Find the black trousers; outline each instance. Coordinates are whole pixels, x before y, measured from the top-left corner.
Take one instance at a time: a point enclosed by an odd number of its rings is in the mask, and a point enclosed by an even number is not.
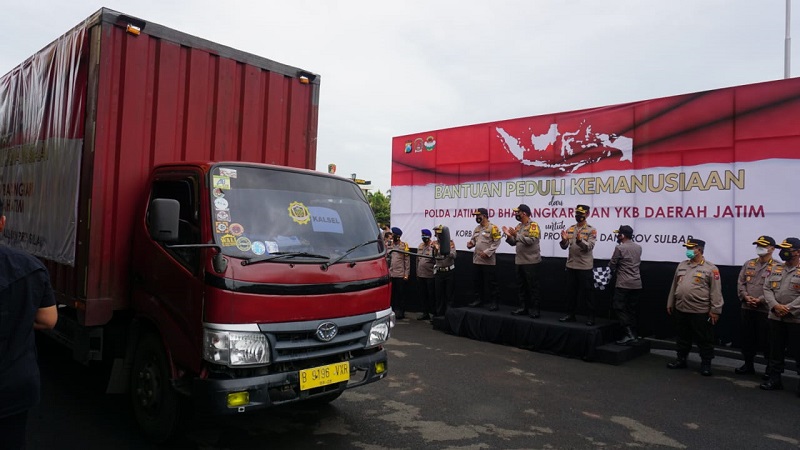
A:
[[[567,282],[566,286],[567,308],[569,314],[575,315],[577,310],[578,304],[585,304],[589,311],[589,315],[594,315],[595,310],[594,305],[592,291],[592,284],[593,278],[592,273],[592,269],[588,269],[584,270],[567,268],[566,271]]]
[[[419,294],[422,301],[423,314],[435,315],[435,306],[436,300],[434,278],[421,278],[417,277],[418,282]]]
[[[793,323],[770,319],[768,319],[769,323],[770,351],[770,375],[776,376],[784,372],[785,364],[785,356],[786,348],[790,347],[790,353],[794,358],[797,365],[797,373],[800,374],[800,323]]]
[[[527,310],[534,309],[539,310],[540,304],[540,290],[538,272],[538,264],[521,264],[516,266],[516,271],[519,296],[519,302],[521,307]]]
[[[403,316],[405,312],[406,303],[405,300],[405,290],[406,280],[399,277],[391,277],[391,306],[396,315]]]
[[[435,276],[435,286],[436,298],[435,315],[440,316],[446,315],[445,314],[447,307],[455,306],[454,302],[455,286],[455,274],[453,269],[445,272],[438,271]]]
[[[487,265],[473,264],[475,277],[474,278],[474,287],[475,299],[484,303],[489,302],[493,304],[497,304],[499,296],[495,265]]]
[[[27,410],[20,413],[0,418],[0,448],[7,450],[21,450],[26,448],[26,432],[28,411]]]
[[[616,287],[612,301],[612,307],[616,314],[622,326],[629,327],[636,327],[638,322],[638,300],[641,289],[634,289],[622,288]]]
[[[701,359],[705,361],[710,361],[714,355],[714,339],[713,326],[709,321],[708,313],[686,313],[673,308],[673,314],[675,321],[677,335],[676,344],[678,357],[685,359],[691,350],[693,341],[697,345]]]
[[[741,321],[740,325],[741,339],[741,352],[744,358],[745,362],[752,363],[757,353],[761,352],[768,361],[770,356],[769,343],[769,321],[766,312],[742,308],[740,315]]]

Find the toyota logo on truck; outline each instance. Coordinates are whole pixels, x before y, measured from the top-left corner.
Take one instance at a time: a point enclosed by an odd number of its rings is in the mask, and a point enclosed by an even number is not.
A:
[[[317,328],[316,335],[319,340],[323,342],[328,342],[332,340],[336,336],[338,332],[338,327],[335,323],[329,322],[322,322]]]

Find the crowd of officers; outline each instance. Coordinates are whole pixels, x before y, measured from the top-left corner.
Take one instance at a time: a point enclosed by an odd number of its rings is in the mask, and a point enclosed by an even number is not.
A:
[[[754,241],[756,257],[745,262],[738,276],[737,290],[741,305],[741,349],[745,363],[734,370],[736,374],[755,374],[755,355],[761,351],[767,363],[760,387],[765,390],[783,390],[781,375],[784,371],[786,350],[790,349],[800,375],[800,238],[788,237],[778,245],[771,236],[760,236]],[[466,247],[473,250],[474,298],[469,307],[486,307],[490,312],[499,310],[495,253],[502,240],[515,248],[515,265],[520,307],[510,313],[517,316],[524,315],[537,319],[541,317],[538,265],[541,261],[539,225],[531,219],[531,210],[526,204],[521,204],[513,210],[518,224],[514,227],[498,227],[490,222],[487,208],[477,208],[473,213],[477,224]],[[666,303],[666,311],[675,320],[677,358],[666,366],[671,369],[688,368],[687,358],[693,344],[697,345],[701,359],[700,374],[711,377],[711,361],[714,355],[713,327],[722,313],[723,301],[719,268],[704,258],[705,241],[691,237],[685,242],[686,258],[676,269]],[[593,251],[597,238],[597,230],[586,222],[591,207],[578,204],[575,209],[575,223],[561,232],[560,248],[567,250],[566,285],[567,314],[558,320],[562,322],[575,322],[578,303],[585,305],[588,311],[586,325],[594,327],[596,306],[593,301],[594,269]],[[642,288],[640,270],[642,247],[633,241],[634,230],[628,224],[615,229],[617,243],[608,266],[616,277],[612,305],[624,333],[617,345],[636,345],[640,341],[636,331],[639,294]],[[455,245],[450,241],[451,251],[446,258],[439,257],[439,235],[443,229],[440,225],[433,230],[421,229],[422,242],[417,249],[417,277],[424,309],[418,320],[430,320],[435,315],[444,315],[446,308],[454,306]],[[402,290],[410,269],[409,246],[401,240],[402,230],[396,228],[384,229],[392,280],[392,305],[399,320],[405,318],[405,303]],[[781,263],[772,258],[777,248]]]

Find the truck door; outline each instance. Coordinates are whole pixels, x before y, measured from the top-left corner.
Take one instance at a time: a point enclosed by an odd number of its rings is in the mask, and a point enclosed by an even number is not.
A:
[[[157,175],[152,184],[149,204],[156,198],[176,199],[180,205],[180,216],[178,242],[168,243],[157,243],[151,240],[150,245],[162,247],[151,253],[148,261],[141,265],[143,284],[154,304],[151,313],[156,316],[164,338],[175,362],[180,366],[199,370],[200,360],[199,350],[202,337],[202,300],[203,290],[201,257],[203,253],[202,248],[170,248],[175,244],[200,244],[202,237],[199,201],[200,174],[193,172],[170,172]]]

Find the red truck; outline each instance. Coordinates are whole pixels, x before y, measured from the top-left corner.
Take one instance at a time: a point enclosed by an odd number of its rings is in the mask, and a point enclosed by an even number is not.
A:
[[[111,391],[128,390],[140,428],[156,442],[172,437],[184,405],[218,414],[239,413],[296,401],[330,402],[348,389],[379,380],[387,374],[387,354],[383,347],[394,324],[384,243],[371,210],[360,188],[352,181],[314,171],[320,76],[107,9],[102,9],[0,78],[0,193],[8,219],[3,241],[39,256],[48,266],[57,295],[59,322],[53,336],[71,347],[75,358],[81,362],[109,361]]]

